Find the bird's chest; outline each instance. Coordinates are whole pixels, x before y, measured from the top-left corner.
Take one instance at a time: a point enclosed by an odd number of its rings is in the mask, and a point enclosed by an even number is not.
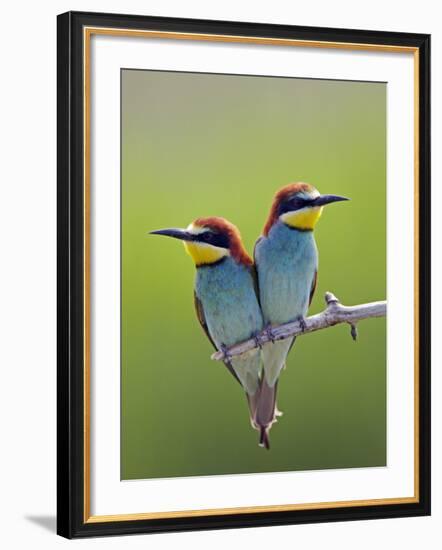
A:
[[[265,321],[274,324],[287,322],[307,313],[310,294],[318,262],[316,246],[312,232],[301,232],[282,227],[260,242],[256,257],[259,279],[260,294],[261,304]]]
[[[197,272],[195,291],[202,304],[207,325],[212,338],[218,346],[222,344],[229,346],[246,339],[262,328],[262,318],[250,273],[246,269],[236,265],[229,259],[217,266],[200,268]]]

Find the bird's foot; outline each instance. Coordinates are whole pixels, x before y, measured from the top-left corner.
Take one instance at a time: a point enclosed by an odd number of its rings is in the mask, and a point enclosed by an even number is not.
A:
[[[255,344],[258,349],[262,350],[263,344],[261,339],[260,334],[261,333],[257,332],[253,335],[253,339],[255,342]]]
[[[225,344],[221,344],[220,346],[220,350],[223,354],[223,361],[226,363],[230,364],[231,362],[231,355],[229,354],[229,350],[227,346]]]
[[[274,343],[276,339],[275,335],[270,324],[266,326],[263,332],[267,337],[270,342]]]
[[[306,332],[305,331],[307,327],[306,321],[304,316],[300,316],[298,319],[299,324],[302,332]]]

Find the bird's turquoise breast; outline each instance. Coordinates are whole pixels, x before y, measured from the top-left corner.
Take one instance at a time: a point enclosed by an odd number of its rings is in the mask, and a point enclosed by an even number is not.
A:
[[[205,319],[211,336],[218,348],[222,345],[230,346],[240,341],[248,339],[264,327],[251,273],[247,267],[234,261],[231,257],[227,258],[218,264],[212,266],[208,265],[197,269],[195,289],[197,296],[202,303]]]
[[[262,237],[257,243],[255,253],[255,260],[258,274],[261,306],[265,323],[279,324],[291,321],[300,316],[305,316],[308,309],[310,293],[318,264],[317,248],[312,231],[300,231],[289,228],[281,222],[277,222],[270,231],[267,237]]]

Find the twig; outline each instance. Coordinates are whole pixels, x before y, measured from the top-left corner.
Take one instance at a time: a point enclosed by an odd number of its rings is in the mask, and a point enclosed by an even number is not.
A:
[[[372,302],[353,306],[343,306],[332,292],[326,292],[325,297],[325,301],[327,305],[326,309],[320,313],[306,318],[302,321],[295,321],[277,326],[271,327],[271,330],[263,330],[258,336],[234,345],[222,351],[215,352],[211,357],[214,360],[225,360],[234,356],[240,355],[255,348],[259,347],[271,341],[283,340],[289,337],[301,335],[327,328],[342,323],[348,323],[351,327],[351,335],[354,341],[357,337],[356,323],[364,319],[371,318],[382,317],[386,316],[387,305],[385,301]]]

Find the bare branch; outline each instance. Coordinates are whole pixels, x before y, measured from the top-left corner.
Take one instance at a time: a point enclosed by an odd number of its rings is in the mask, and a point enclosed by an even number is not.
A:
[[[356,323],[364,319],[371,318],[382,317],[386,316],[387,305],[385,301],[372,302],[353,306],[345,306],[341,304],[334,294],[330,292],[326,292],[325,299],[327,306],[322,312],[304,319],[291,322],[263,330],[257,337],[236,344],[225,350],[214,353],[211,357],[214,360],[225,360],[262,346],[271,341],[282,340],[293,336],[297,336],[306,334],[330,327],[342,323],[348,323],[351,327],[351,335],[354,341],[357,337]]]

